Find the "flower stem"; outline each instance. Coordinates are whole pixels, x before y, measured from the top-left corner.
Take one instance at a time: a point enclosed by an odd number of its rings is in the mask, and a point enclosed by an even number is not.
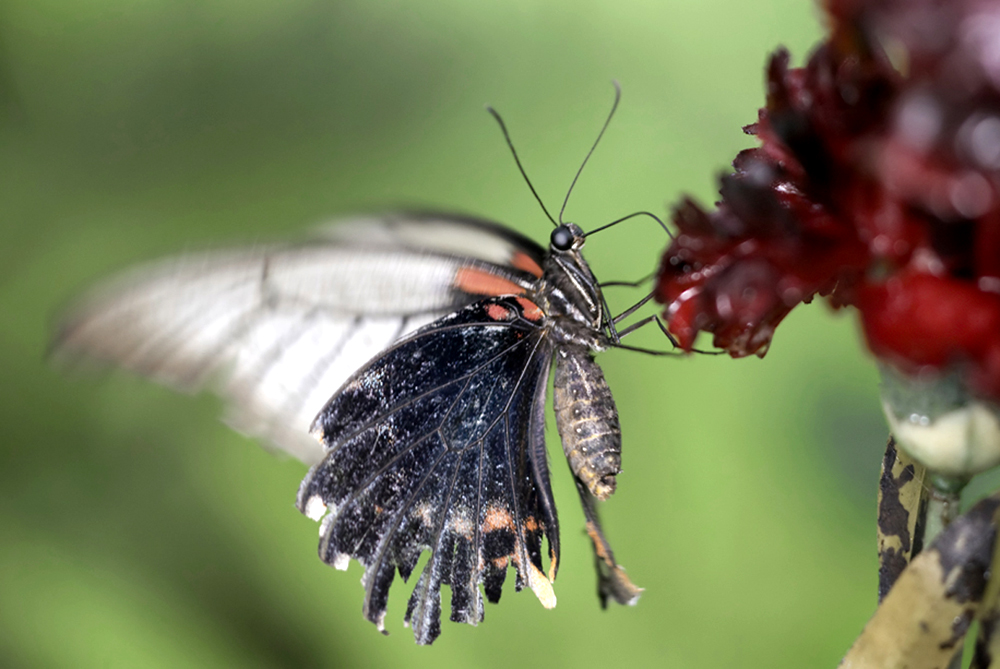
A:
[[[930,494],[928,504],[924,540],[925,545],[930,544],[937,535],[951,523],[960,513],[961,494],[969,479],[939,475],[932,475]]]

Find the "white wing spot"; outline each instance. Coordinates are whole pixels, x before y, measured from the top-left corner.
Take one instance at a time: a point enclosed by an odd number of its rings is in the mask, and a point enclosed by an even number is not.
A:
[[[424,502],[414,507],[412,514],[413,518],[420,521],[425,527],[433,527],[434,523],[433,513],[435,508],[429,502]]]
[[[527,576],[528,584],[544,608],[549,609],[556,607],[556,596],[551,583],[541,571],[532,563],[528,561],[528,572]]]
[[[305,515],[313,521],[319,521],[327,511],[328,507],[320,495],[315,495],[310,497],[305,506]]]

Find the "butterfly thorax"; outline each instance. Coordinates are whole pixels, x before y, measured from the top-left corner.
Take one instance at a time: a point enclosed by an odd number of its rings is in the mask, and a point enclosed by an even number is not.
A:
[[[607,349],[607,339],[602,330],[604,319],[603,298],[596,279],[582,255],[584,240],[582,229],[571,223],[557,227],[553,234],[549,252],[543,264],[542,289],[538,291],[542,309],[548,317],[553,337],[558,343],[581,345],[592,351],[601,351]]]

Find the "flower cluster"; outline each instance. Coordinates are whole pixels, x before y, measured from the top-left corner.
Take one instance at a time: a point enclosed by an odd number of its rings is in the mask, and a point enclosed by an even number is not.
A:
[[[858,308],[871,351],[907,375],[928,370],[957,375],[972,392],[994,401],[1000,399],[1000,0],[829,0],[825,3],[831,32],[802,68],[790,68],[788,54],[780,49],[768,64],[766,105],[746,132],[757,136],[761,146],[741,152],[734,162],[735,172],[721,180],[721,200],[711,212],[686,199],[673,212],[678,235],[664,255],[658,276],[657,299],[666,305],[667,325],[684,347],[691,347],[699,330],[712,333],[715,345],[735,356],[765,353],[778,324],[794,306],[821,294],[836,307],[852,305]]]

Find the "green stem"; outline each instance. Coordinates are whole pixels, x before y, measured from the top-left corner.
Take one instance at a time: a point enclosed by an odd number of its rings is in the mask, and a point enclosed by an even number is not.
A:
[[[969,479],[960,479],[934,475],[931,480],[931,487],[927,510],[923,545],[928,546],[940,532],[944,529],[960,514],[961,496],[962,491]]]

